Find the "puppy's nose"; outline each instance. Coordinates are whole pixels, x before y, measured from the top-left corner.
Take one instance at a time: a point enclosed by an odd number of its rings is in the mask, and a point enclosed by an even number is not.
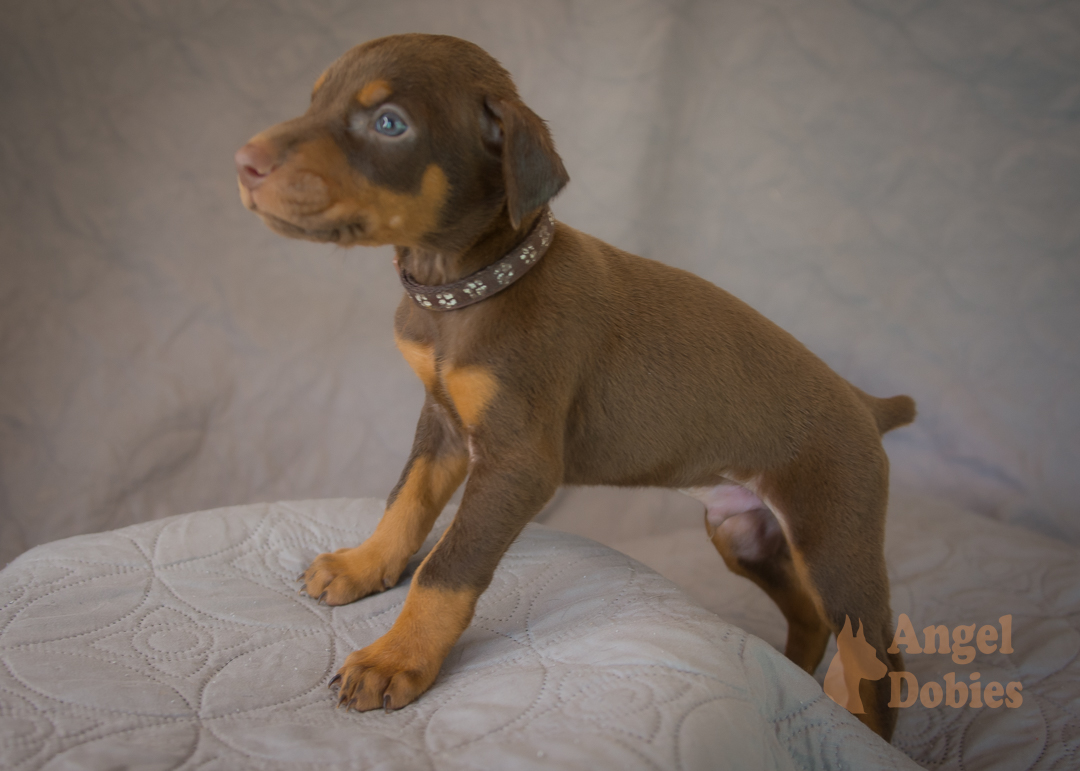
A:
[[[264,182],[267,177],[276,167],[276,160],[263,144],[249,143],[235,153],[235,163],[240,181],[250,190],[254,190]]]

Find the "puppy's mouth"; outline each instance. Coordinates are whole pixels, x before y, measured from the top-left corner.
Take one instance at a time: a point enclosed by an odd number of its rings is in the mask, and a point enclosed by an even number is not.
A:
[[[279,234],[287,237],[325,243],[334,243],[342,246],[361,245],[366,245],[370,240],[363,222],[351,222],[317,228],[306,227],[292,222],[276,215],[253,208],[267,226]]]
[[[361,223],[351,223],[324,229],[312,229],[301,227],[271,215],[261,215],[265,223],[276,232],[287,237],[327,243],[333,243],[344,246],[358,245],[366,243],[369,239],[365,236],[365,229]]]
[[[257,197],[262,197],[259,190],[251,191],[242,180],[238,180],[241,200],[245,207],[258,215],[271,230],[286,237],[323,243],[334,243],[342,246],[367,245],[371,242],[368,224],[360,214],[346,221],[325,220],[325,215],[337,208],[334,203],[320,202],[314,206],[312,201],[300,199],[292,200],[287,196],[271,195],[269,202],[260,202]]]

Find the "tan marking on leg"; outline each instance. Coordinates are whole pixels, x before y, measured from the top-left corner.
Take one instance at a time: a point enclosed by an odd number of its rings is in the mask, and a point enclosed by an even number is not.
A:
[[[884,677],[878,680],[862,679],[858,686],[861,702],[865,711],[854,715],[866,726],[886,740],[890,741],[895,724],[897,708],[888,708],[890,680]],[[813,605],[821,620],[823,627],[828,624],[823,601],[817,589],[810,579],[808,566],[800,552],[792,546],[791,551],[795,571],[802,585],[801,589]],[[893,666],[895,672],[903,670],[901,658],[890,659],[883,647],[880,652]],[[838,634],[841,630],[829,630]],[[825,645],[830,635],[826,634]]]
[[[443,382],[458,414],[466,427],[471,428],[478,425],[486,408],[494,398],[498,390],[498,382],[488,369],[477,365],[450,369],[443,374]]]
[[[405,560],[418,550],[438,515],[445,506],[450,497],[465,478],[468,466],[468,456],[464,453],[430,460],[423,456],[416,457],[407,479],[369,540],[377,539],[382,547],[389,550],[396,548],[405,552]]]
[[[711,541],[732,572],[750,579],[767,593],[783,613],[788,623],[785,656],[812,674],[823,656],[831,631],[824,618],[820,596],[809,581],[804,560],[792,545],[784,514],[773,504],[767,503],[750,488],[734,484],[722,484],[717,486],[682,490],[706,504],[705,527]],[[781,532],[769,536],[761,527],[766,518],[774,519]],[[783,539],[783,546],[771,540],[777,536]],[[750,479],[746,484],[756,486],[756,480]]]
[[[369,108],[385,100],[391,95],[392,91],[388,82],[381,79],[377,79],[368,83],[356,93],[356,100],[365,108]]]
[[[795,573],[803,591],[819,616],[823,621],[829,618],[826,612],[824,603],[815,585],[811,579],[807,565],[799,549],[793,545],[789,536],[788,542]]]
[[[334,680],[340,679],[339,704],[362,711],[379,708],[398,709],[410,703],[431,686],[449,652],[471,621],[480,592],[473,589],[453,589],[421,586],[414,581],[398,619],[387,633],[368,647],[350,654]]]
[[[388,589],[397,583],[410,557],[419,549],[437,517],[468,472],[468,456],[463,453],[432,460],[422,456],[415,458],[405,482],[383,516],[371,537],[358,546],[319,555],[304,572],[305,590],[308,595],[332,605],[347,604],[370,594]]]
[[[426,389],[430,392],[434,391],[436,383],[436,365],[433,346],[420,343],[402,338],[395,334],[395,342],[406,361],[423,383]]]

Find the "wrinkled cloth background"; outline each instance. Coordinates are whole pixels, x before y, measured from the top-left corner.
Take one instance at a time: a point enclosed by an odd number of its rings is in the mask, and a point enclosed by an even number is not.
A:
[[[254,132],[304,111],[312,83],[327,65],[355,43],[404,30],[453,34],[481,44],[511,71],[526,102],[549,122],[573,181],[553,205],[557,218],[621,247],[695,272],[735,293],[789,330],[855,385],[880,396],[909,392],[920,405],[918,423],[886,437],[896,487],[931,493],[990,516],[1080,544],[1078,441],[1080,428],[1080,3],[997,0],[716,0],[298,2],[107,0],[0,3],[0,566],[36,543],[198,509],[279,499],[386,496],[407,456],[423,391],[392,343],[391,319],[401,294],[388,249],[342,249],[282,239],[268,231],[238,200],[232,155]],[[590,511],[611,518],[652,492],[596,495]]]

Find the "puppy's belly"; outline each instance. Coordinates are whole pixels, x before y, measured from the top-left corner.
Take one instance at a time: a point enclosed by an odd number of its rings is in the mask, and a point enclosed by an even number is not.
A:
[[[756,493],[744,486],[729,481],[712,487],[684,488],[679,491],[702,502],[706,508],[705,520],[707,531],[711,539],[719,533],[737,557],[750,562],[766,559],[776,553],[784,539],[781,521],[772,510]]]
[[[679,491],[701,501],[707,507],[706,520],[710,529],[715,529],[732,516],[762,508],[767,508],[764,502],[751,490],[741,485],[729,481],[710,487],[683,488]]]

